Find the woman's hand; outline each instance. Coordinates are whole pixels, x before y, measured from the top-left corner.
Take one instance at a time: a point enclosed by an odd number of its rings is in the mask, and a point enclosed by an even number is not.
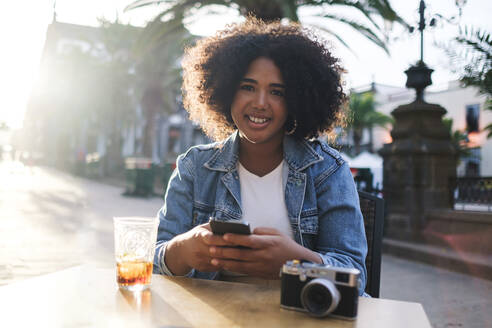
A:
[[[243,246],[248,248],[227,247],[215,245],[209,247],[209,257],[212,257],[211,264],[217,268],[222,268],[231,271],[269,279],[278,279],[281,266],[287,261],[295,259],[302,259],[311,261],[317,263],[321,263],[321,259],[319,255],[312,251],[298,244],[292,239],[273,228],[260,227],[255,229],[252,235],[224,234],[224,241],[237,246]]]
[[[209,251],[209,247],[217,247],[231,245],[231,243],[225,241],[223,237],[212,233],[209,224],[205,224],[199,225],[188,231],[173,238],[166,246],[165,259],[166,265],[171,272],[176,275],[185,275],[193,268],[203,272],[218,271],[220,267],[211,263],[211,258]]]

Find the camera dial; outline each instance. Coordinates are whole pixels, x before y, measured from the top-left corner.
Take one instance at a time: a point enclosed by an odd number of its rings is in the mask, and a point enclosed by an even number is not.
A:
[[[303,288],[301,292],[301,302],[304,308],[312,315],[318,317],[323,317],[334,311],[337,307],[340,300],[340,294],[338,290],[335,286],[332,281],[321,278],[317,278],[308,282]]]

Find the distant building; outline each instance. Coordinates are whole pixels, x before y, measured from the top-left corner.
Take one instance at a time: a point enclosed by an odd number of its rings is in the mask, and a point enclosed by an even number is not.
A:
[[[471,156],[461,159],[457,171],[458,176],[492,176],[492,139],[487,139],[483,128],[492,121],[492,112],[484,110],[486,96],[478,94],[478,89],[473,87],[462,88],[458,81],[451,81],[445,90],[431,92],[426,91],[424,97],[426,102],[439,104],[447,110],[445,117],[453,119],[452,131],[457,130],[468,133],[468,141],[467,145],[471,150]],[[415,98],[415,91],[410,89],[374,83],[368,86],[355,88],[353,92],[362,92],[373,91],[375,99],[377,111],[388,115],[400,105],[412,102]],[[385,144],[392,141],[389,129],[374,126],[371,137],[371,131],[365,131],[362,143],[367,146],[371,140],[375,152]]]
[[[88,114],[80,124],[80,130],[68,133],[62,128],[75,110],[68,105],[62,113],[56,110],[58,102],[64,101],[59,96],[63,94],[63,88],[66,83],[57,73],[63,70],[63,55],[68,53],[75,48],[79,49],[83,52],[89,52],[93,45],[102,46],[100,41],[102,37],[101,31],[97,28],[53,21],[47,28],[45,43],[40,63],[39,78],[38,83],[34,87],[30,96],[25,117],[23,131],[28,137],[30,144],[25,146],[31,151],[37,150],[43,153],[46,163],[53,165],[65,166],[76,160],[84,160],[87,153],[100,151],[104,152],[102,139],[90,128],[93,124]]]
[[[40,73],[39,84],[33,88],[25,115],[24,132],[30,141],[30,148],[44,153],[47,164],[70,167],[76,162],[85,161],[86,156],[97,153],[97,158],[104,158],[109,152],[108,146],[111,136],[96,118],[83,108],[73,108],[69,99],[73,95],[63,91],[63,87],[70,81],[63,81],[80,77],[58,73],[66,69],[64,65],[64,56],[74,50],[104,59],[106,55],[102,28],[63,23],[54,20],[47,28],[46,39],[40,65]],[[174,161],[177,155],[195,143],[207,140],[198,128],[189,121],[177,102],[173,114],[156,113],[155,138],[152,159],[155,163],[160,163]],[[121,137],[120,158],[132,156],[141,156],[142,152],[145,118],[140,99],[134,99],[134,122],[129,126],[121,126],[119,133]],[[66,130],[66,122],[77,120],[77,130]],[[74,118],[74,112],[78,111],[83,113]],[[133,94],[131,89],[128,94]]]

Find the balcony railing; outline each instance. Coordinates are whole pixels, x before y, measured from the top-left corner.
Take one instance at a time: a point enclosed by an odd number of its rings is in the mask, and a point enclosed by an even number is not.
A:
[[[461,205],[465,210],[465,205],[474,205],[479,206],[477,209],[492,211],[492,177],[462,177],[451,180],[452,189],[451,187],[451,197],[454,205]]]

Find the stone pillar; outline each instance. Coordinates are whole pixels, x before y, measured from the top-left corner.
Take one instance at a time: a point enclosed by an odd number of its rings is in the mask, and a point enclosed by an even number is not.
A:
[[[412,80],[411,74],[416,70],[415,66],[406,72],[410,76],[406,85],[417,88],[417,99],[409,104],[400,106],[392,112],[396,122],[391,133],[393,142],[385,145],[379,152],[383,159],[383,171],[384,197],[387,204],[385,226],[385,235],[391,238],[411,240],[420,240],[421,232],[426,228],[425,214],[428,210],[440,208],[452,208],[450,179],[456,177],[456,151],[452,144],[449,133],[442,122],[442,116],[447,112],[444,108],[436,104],[426,103],[423,99],[423,89],[430,84],[430,71],[425,65],[421,69],[428,75],[428,79],[420,77],[416,80]]]

